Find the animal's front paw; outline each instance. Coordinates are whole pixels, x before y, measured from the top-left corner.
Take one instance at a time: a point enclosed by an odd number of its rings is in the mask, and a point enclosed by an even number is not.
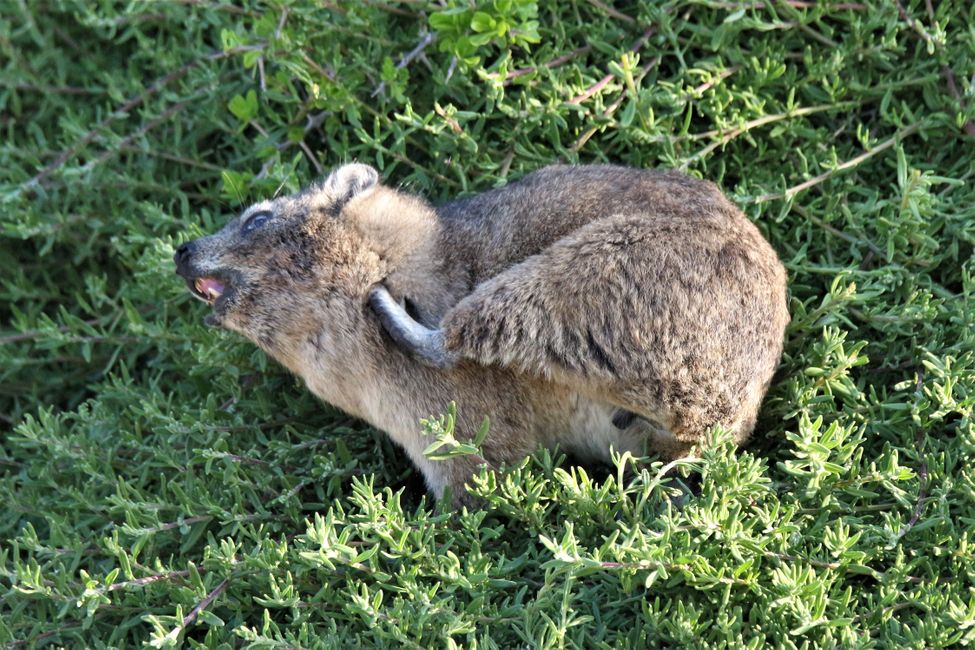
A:
[[[425,365],[442,369],[451,367],[456,363],[457,357],[445,350],[442,330],[428,328],[414,320],[400,303],[396,301],[383,285],[378,285],[369,291],[368,302],[387,334],[395,341],[399,348]]]

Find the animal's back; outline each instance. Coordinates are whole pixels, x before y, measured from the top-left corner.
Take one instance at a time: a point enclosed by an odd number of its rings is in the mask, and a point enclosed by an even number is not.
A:
[[[436,209],[443,229],[441,249],[454,265],[467,266],[474,284],[491,278],[592,221],[615,215],[643,215],[660,223],[672,221],[721,221],[738,212],[713,184],[677,172],[639,169],[609,165],[570,166],[553,165],[534,172],[514,183],[449,203]]]
[[[759,405],[780,357],[787,318],[784,270],[775,253],[756,228],[712,184],[675,173],[599,166],[546,168],[513,185],[451,204],[442,211],[446,229],[472,271],[473,291],[444,316],[442,323],[447,351],[486,364],[498,364],[563,383],[661,424],[683,443],[696,443],[710,425],[729,425],[743,440],[752,430]]]

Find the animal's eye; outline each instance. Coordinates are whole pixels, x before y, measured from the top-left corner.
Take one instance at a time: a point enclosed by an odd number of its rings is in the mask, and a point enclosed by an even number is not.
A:
[[[243,232],[248,233],[263,226],[271,217],[271,213],[267,212],[259,212],[250,216],[243,225]]]

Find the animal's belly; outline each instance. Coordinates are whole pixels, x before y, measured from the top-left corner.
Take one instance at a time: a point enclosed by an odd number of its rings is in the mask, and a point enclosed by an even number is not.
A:
[[[628,451],[637,456],[653,454],[653,433],[651,425],[647,421],[637,418],[621,429],[612,421],[620,408],[605,402],[600,402],[578,395],[568,421],[568,431],[560,441],[563,448],[583,460],[610,461],[610,448],[619,453]]]

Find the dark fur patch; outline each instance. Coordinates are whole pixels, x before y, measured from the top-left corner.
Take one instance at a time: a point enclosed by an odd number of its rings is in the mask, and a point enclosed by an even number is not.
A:
[[[635,413],[624,410],[619,410],[613,415],[612,422],[615,427],[620,430],[625,430],[636,420],[637,416]]]
[[[305,232],[290,232],[288,239],[282,243],[287,247],[289,260],[289,265],[288,269],[292,276],[298,278],[307,278],[311,277],[315,263],[315,254],[310,237]]]
[[[549,359],[556,365],[564,369],[567,369],[571,367],[569,359],[559,350],[555,348],[552,344],[547,344],[546,349]]]
[[[587,344],[590,356],[601,368],[612,374],[616,373],[616,367],[609,358],[604,349],[596,341],[591,330],[587,330]]]
[[[408,315],[414,320],[422,324],[426,325],[423,320],[415,303],[408,297],[404,297],[404,308]]]
[[[308,342],[319,352],[323,352],[323,347],[321,339],[321,331],[316,333],[308,336]]]

